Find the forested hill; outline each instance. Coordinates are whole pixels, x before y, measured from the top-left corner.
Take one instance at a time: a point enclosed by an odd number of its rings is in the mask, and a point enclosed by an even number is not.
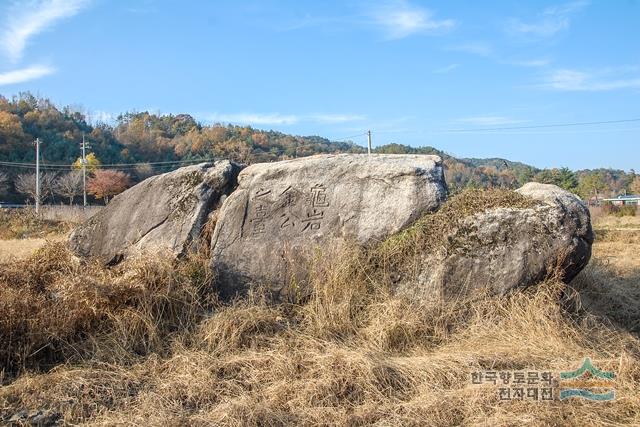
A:
[[[152,174],[164,172],[179,167],[178,163],[157,163],[210,159],[228,158],[246,163],[267,162],[322,153],[366,152],[365,148],[350,142],[331,141],[319,136],[295,136],[273,131],[258,130],[247,126],[220,125],[203,125],[187,114],[171,115],[157,115],[146,112],[127,113],[120,115],[114,123],[90,124],[85,114],[70,107],[59,108],[47,99],[36,97],[29,93],[23,93],[10,99],[0,96],[0,173],[4,174],[9,183],[19,175],[34,171],[29,165],[11,165],[7,163],[33,163],[35,159],[34,140],[39,137],[42,142],[41,156],[44,169],[62,173],[65,169],[56,165],[72,165],[80,155],[80,145],[84,133],[91,151],[103,165],[123,165],[121,169],[128,173],[134,182]],[[567,169],[540,170],[528,165],[501,159],[457,159],[432,147],[413,147],[397,144],[392,144],[374,148],[376,153],[413,153],[441,155],[445,162],[448,184],[454,190],[465,187],[514,187],[531,180],[556,183],[587,197],[596,192],[614,194],[625,190],[640,192],[634,185],[640,186],[640,180],[631,172],[605,170],[572,172]],[[5,191],[12,198],[17,197],[10,184]]]
[[[30,94],[23,94],[10,100],[0,97],[0,161],[34,162],[33,140],[38,136],[43,142],[42,156],[49,162],[71,164],[79,155],[79,147],[84,133],[92,146],[92,150],[103,163],[123,163],[156,162],[205,158],[228,158],[248,162],[263,162],[322,153],[345,152],[363,152],[362,148],[346,142],[333,142],[317,136],[307,137],[291,136],[279,132],[254,130],[250,127],[213,125],[205,127],[186,114],[158,116],[147,112],[121,114],[114,125],[100,124],[93,126],[88,123],[85,115],[68,107],[60,109],[46,99],[37,98]]]

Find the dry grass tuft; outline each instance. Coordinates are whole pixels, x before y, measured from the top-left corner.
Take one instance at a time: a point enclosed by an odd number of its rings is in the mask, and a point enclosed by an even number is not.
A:
[[[34,210],[29,209],[0,209],[0,223],[2,226],[0,229],[0,240],[32,238],[42,238],[57,234],[61,234],[70,231],[72,227],[70,223],[53,220],[44,219],[40,216],[36,215]]]
[[[529,208],[535,206],[539,203],[512,191],[496,189],[490,190],[465,190],[450,197],[441,207],[438,211],[424,216],[407,229],[389,238],[380,244],[372,254],[372,263],[381,266],[388,272],[410,268],[417,260],[421,259],[420,254],[426,251],[434,253],[442,252],[456,243],[447,240],[448,234],[453,230],[460,228],[464,219],[472,215],[489,210],[499,208]]]
[[[433,304],[391,294],[388,284],[371,275],[370,255],[348,247],[341,257],[314,260],[311,277],[313,292],[293,303],[274,305],[261,291],[225,305],[210,298],[208,257],[195,253],[176,264],[159,258],[133,260],[112,270],[78,263],[61,245],[50,245],[26,261],[0,266],[0,353],[5,375],[0,394],[0,421],[4,422],[23,409],[49,411],[65,423],[92,425],[422,425],[608,425],[640,425],[640,282],[638,257],[606,263],[601,257],[616,257],[616,252],[603,249],[596,242],[594,261],[570,286],[551,279],[532,288],[502,296],[482,295]],[[599,368],[616,371],[616,401],[599,403],[576,400],[543,402],[499,400],[496,387],[472,385],[470,372],[488,370],[536,370],[556,372],[575,369],[588,355]],[[520,203],[498,197],[493,204],[482,198],[475,209]]]
[[[78,361],[97,355],[103,360],[130,360],[132,355],[144,355],[154,352],[162,353],[168,350],[167,339],[174,333],[181,333],[194,327],[194,323],[201,319],[205,312],[211,278],[206,259],[193,256],[177,266],[163,259],[142,259],[129,262],[115,270],[102,269],[98,264],[83,265],[74,257],[62,242],[49,244],[27,259],[2,266],[0,271],[0,359],[5,377],[27,369],[47,369],[64,360]]]

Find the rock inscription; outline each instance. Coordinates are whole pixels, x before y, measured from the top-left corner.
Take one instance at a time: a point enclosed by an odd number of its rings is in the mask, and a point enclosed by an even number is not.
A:
[[[267,285],[276,296],[284,296],[290,283],[303,284],[310,256],[319,252],[325,252],[347,241],[365,245],[383,239],[409,225],[424,213],[437,209],[447,196],[441,160],[438,156],[412,155],[360,155],[343,154],[318,156],[274,163],[251,165],[238,176],[238,187],[223,204],[212,240],[212,264],[218,275],[218,285],[223,296],[229,297],[258,285]]]

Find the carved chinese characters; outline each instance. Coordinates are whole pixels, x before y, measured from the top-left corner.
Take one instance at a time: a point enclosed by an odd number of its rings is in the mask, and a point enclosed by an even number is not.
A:
[[[325,185],[320,182],[305,188],[301,185],[289,185],[283,190],[275,187],[270,189],[260,188],[252,192],[249,202],[248,211],[251,215],[242,230],[242,237],[247,236],[258,238],[265,235],[268,228],[271,233],[301,233],[319,231],[330,214],[330,209],[329,193]]]
[[[352,241],[359,244],[366,244],[382,239],[408,225],[424,213],[436,209],[446,196],[441,160],[436,156],[398,155],[325,155],[280,162],[248,166],[239,176],[239,187],[223,204],[212,240],[213,264],[223,296],[230,296],[256,285],[266,285],[277,295],[286,294],[289,283],[303,284],[310,254],[321,254],[343,242]]]

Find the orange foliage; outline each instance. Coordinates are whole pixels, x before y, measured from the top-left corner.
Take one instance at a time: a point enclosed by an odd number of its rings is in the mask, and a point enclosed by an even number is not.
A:
[[[105,199],[105,203],[107,203],[110,196],[116,195],[128,188],[131,184],[130,176],[122,171],[112,170],[97,170],[87,184],[87,191],[99,199]]]

